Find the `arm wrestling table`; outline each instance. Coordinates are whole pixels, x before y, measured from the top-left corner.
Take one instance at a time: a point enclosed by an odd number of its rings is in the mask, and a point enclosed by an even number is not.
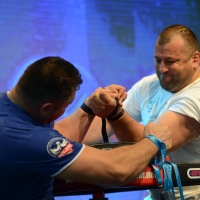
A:
[[[117,187],[102,187],[94,185],[82,183],[74,182],[67,182],[64,180],[56,178],[54,180],[54,196],[62,196],[81,195],[92,194],[93,198],[93,199],[90,200],[108,200],[108,198],[105,198],[105,193],[123,192],[128,191],[144,190],[148,189],[159,188],[158,186],[157,179],[154,172],[153,167],[149,164],[145,169],[134,181],[124,185]],[[200,164],[177,164],[177,165],[180,175],[182,186],[196,185],[200,185]],[[95,144],[94,147],[100,149],[107,150],[118,147],[118,146],[134,144],[132,143],[110,143],[106,144]],[[173,186],[177,186],[176,178],[173,170],[172,174]],[[164,174],[161,168],[161,174],[163,180],[164,178]]]
[[[106,200],[105,195],[103,194],[108,193],[119,192],[132,191],[150,189],[154,188],[158,188],[157,180],[154,173],[153,169],[150,165],[146,167],[146,168],[138,177],[136,180],[125,185],[117,187],[112,187],[108,188],[104,187],[82,183],[74,182],[67,182],[64,180],[55,178],[54,183],[54,196],[64,196],[77,195],[92,194],[93,198],[92,200]],[[177,164],[181,178],[182,186],[196,185],[200,184],[200,164]],[[176,179],[173,173],[172,176],[174,186],[177,186]],[[163,175],[162,176],[164,179]]]

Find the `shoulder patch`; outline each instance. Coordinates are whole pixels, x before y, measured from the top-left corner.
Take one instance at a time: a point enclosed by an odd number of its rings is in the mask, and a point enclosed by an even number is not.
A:
[[[57,158],[64,156],[73,152],[73,146],[70,141],[62,137],[56,137],[54,138],[53,138],[48,142],[47,147],[47,152],[53,157],[59,157]]]

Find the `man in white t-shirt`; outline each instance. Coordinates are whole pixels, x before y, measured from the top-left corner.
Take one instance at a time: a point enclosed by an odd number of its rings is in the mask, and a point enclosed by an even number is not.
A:
[[[162,125],[167,125],[172,134],[173,146],[168,152],[172,163],[200,163],[200,139],[199,135],[200,125],[200,68],[199,64],[200,60],[199,46],[195,34],[187,27],[180,25],[172,25],[163,30],[156,41],[154,59],[155,57],[155,68],[156,74],[144,78],[135,84],[128,92],[128,96],[123,105],[126,112],[117,122],[108,121],[111,127],[115,129],[115,134],[120,141],[140,141],[143,137],[142,133],[146,124],[150,121]],[[196,186],[184,187],[184,191],[185,199],[190,199],[195,200],[200,199],[200,185]],[[94,130],[98,128],[98,118],[91,127],[93,135],[89,132],[84,142],[88,143],[89,139],[95,141],[99,140],[95,134],[94,136]],[[160,190],[151,190],[149,195],[146,199],[160,200]],[[122,120],[122,118],[127,118],[126,120]],[[110,132],[108,126],[108,132]],[[177,199],[179,198],[177,193]],[[165,199],[169,199],[167,196]]]

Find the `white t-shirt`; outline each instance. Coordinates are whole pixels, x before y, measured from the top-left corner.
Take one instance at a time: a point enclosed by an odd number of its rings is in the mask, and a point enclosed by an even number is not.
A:
[[[135,84],[128,92],[128,96],[124,103],[124,108],[136,121],[140,122],[145,125],[149,122],[153,121],[166,111],[168,110],[182,114],[190,117],[196,119],[200,124],[200,79],[198,79],[180,91],[176,93],[171,93],[166,91],[161,87],[158,79],[155,73],[154,75],[148,76],[144,78]],[[200,136],[170,154],[170,161],[174,163],[200,163]],[[190,196],[193,200],[200,199],[200,185],[198,186],[183,187],[184,193]],[[160,199],[160,196],[155,194],[153,195],[158,197],[152,198],[149,197],[145,199]],[[184,197],[188,200],[189,198]]]

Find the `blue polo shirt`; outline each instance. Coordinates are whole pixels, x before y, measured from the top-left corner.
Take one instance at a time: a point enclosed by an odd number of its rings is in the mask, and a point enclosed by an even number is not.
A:
[[[43,125],[33,119],[23,110],[19,106],[15,104],[8,98],[5,92],[0,94],[0,199],[3,200],[24,200],[53,200],[53,177],[57,175],[71,164],[72,164],[82,151],[84,147],[84,145],[71,141],[64,137],[58,132],[53,129],[54,123]]]

